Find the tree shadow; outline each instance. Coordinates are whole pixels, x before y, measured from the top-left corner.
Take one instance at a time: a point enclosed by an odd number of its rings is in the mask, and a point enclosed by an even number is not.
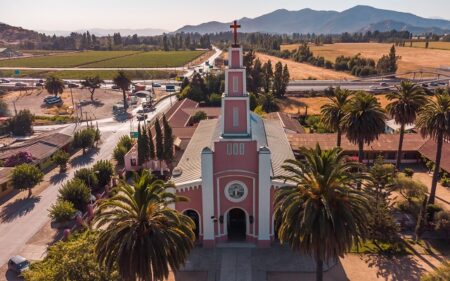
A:
[[[385,280],[402,281],[412,281],[416,280],[419,281],[421,277],[426,271],[413,257],[413,255],[409,255],[388,257],[383,255],[366,255],[364,259],[368,266],[377,268],[377,277]]]
[[[10,222],[19,217],[21,217],[27,214],[34,209],[35,205],[41,200],[41,196],[34,196],[30,197],[17,199],[15,201],[8,204],[4,206],[0,214],[0,218],[2,222]]]
[[[95,147],[92,148],[86,151],[86,153],[73,158],[70,162],[71,166],[75,168],[82,166],[84,166],[93,162],[94,158],[93,158],[95,154],[98,154],[99,150],[99,148]]]
[[[10,281],[23,281],[24,279],[18,276],[19,275],[11,270],[7,270],[5,274],[5,280]]]
[[[101,100],[97,100],[97,99],[91,102],[91,104],[96,108],[105,106],[104,105],[104,104]]]
[[[68,177],[68,174],[66,173],[59,173],[57,174],[56,174],[52,176],[51,176],[50,181],[53,185],[54,184],[60,183]]]

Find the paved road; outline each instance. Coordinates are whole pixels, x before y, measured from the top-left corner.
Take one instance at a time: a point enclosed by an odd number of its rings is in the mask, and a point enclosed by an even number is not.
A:
[[[10,256],[18,253],[25,245],[27,241],[49,221],[48,210],[52,204],[56,201],[58,190],[64,181],[55,184],[51,184],[39,195],[40,201],[35,203],[31,202],[27,205],[35,204],[31,211],[24,216],[20,216],[9,222],[0,222],[0,267],[6,263]],[[110,118],[99,120],[99,127],[103,137],[102,144],[97,154],[90,155],[91,159],[87,164],[77,166],[69,171],[66,180],[72,178],[75,170],[83,167],[90,166],[99,160],[111,158],[112,152],[119,138],[124,135],[129,134],[130,128],[130,122],[119,123]],[[173,103],[176,97],[172,97],[162,101],[156,106],[156,110],[149,114],[149,119],[153,118],[158,114],[165,112],[170,108],[172,98]],[[73,133],[75,125],[71,124],[61,129],[62,133]],[[25,204],[23,207],[24,209],[30,207]]]

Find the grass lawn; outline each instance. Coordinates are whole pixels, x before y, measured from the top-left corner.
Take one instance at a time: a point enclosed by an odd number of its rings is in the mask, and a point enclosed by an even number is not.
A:
[[[351,253],[370,254],[375,254],[398,255],[408,255],[413,254],[413,251],[407,247],[402,241],[394,242],[390,243],[377,241],[376,244],[373,240],[368,240],[358,247],[355,246],[351,249]]]
[[[204,51],[167,51],[169,52],[161,51],[152,51],[148,52],[145,52],[126,57],[117,58],[94,63],[85,65],[82,67],[96,67],[100,68],[115,67],[126,68],[139,67],[143,68],[152,67],[173,67],[182,66],[193,60],[204,53]]]
[[[86,52],[67,53],[45,56],[38,57],[20,58],[8,60],[0,60],[0,66],[7,67],[74,67],[105,60],[107,60],[119,57],[127,56],[139,53],[134,51],[84,51]]]

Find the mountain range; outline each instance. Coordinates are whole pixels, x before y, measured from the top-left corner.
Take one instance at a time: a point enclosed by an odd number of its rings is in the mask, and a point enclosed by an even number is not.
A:
[[[413,14],[388,10],[374,8],[369,6],[360,5],[341,12],[333,11],[318,11],[310,9],[304,9],[297,11],[290,11],[282,9],[254,18],[243,17],[238,21],[242,26],[241,32],[291,33],[296,33],[337,34],[345,32],[358,32],[370,30],[389,31],[393,29],[402,30],[407,30],[413,33],[433,32],[439,34],[450,33],[450,21],[446,20],[426,18],[420,17]],[[229,27],[230,23],[224,23],[215,21],[194,25],[186,25],[175,32],[197,32],[202,34],[229,31]]]
[[[115,33],[119,32],[123,36],[131,36],[135,34],[139,36],[151,36],[163,34],[168,32],[167,30],[151,28],[133,29],[116,29],[94,28],[86,28],[88,29],[71,31],[63,30],[37,30],[41,33],[44,33],[48,35],[64,36],[68,36],[71,32],[82,33],[88,31],[92,34],[94,34],[97,36],[106,36],[111,35],[111,36]]]

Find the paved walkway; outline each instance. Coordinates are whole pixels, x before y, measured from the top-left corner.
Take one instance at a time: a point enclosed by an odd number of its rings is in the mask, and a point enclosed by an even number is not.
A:
[[[442,205],[445,209],[450,210],[450,188],[445,187],[438,183],[436,191],[436,203]],[[420,181],[427,186],[429,193],[431,190],[432,176],[433,175],[426,172],[418,172],[414,173],[413,178]]]

